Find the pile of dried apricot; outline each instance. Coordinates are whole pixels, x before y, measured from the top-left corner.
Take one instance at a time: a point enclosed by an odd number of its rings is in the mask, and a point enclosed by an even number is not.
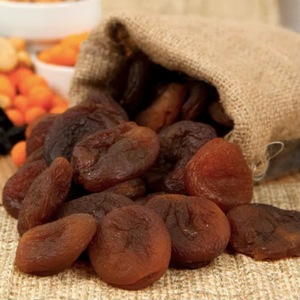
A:
[[[16,255],[16,265],[23,272],[40,275],[54,274],[70,267],[84,252],[95,271],[104,282],[123,289],[134,290],[144,288],[160,279],[169,267],[194,269],[204,267],[225,251],[229,244],[236,251],[253,257],[257,260],[274,259],[300,255],[300,212],[286,211],[268,205],[250,204],[253,192],[251,172],[238,145],[226,141],[223,137],[233,126],[233,122],[225,113],[218,99],[218,92],[207,83],[193,80],[176,72],[171,72],[151,62],[145,55],[139,53],[132,56],[106,89],[97,93],[93,92],[79,104],[58,115],[49,115],[38,122],[30,129],[26,143],[26,162],[7,182],[3,191],[3,205],[11,216],[18,219],[18,230],[21,236]]]

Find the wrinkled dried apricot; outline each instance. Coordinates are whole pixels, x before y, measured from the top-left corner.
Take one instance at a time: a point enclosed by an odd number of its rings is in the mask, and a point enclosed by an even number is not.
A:
[[[70,108],[62,114],[57,116],[45,139],[44,150],[47,163],[50,164],[57,157],[64,157],[70,161],[73,149],[75,145],[84,135],[89,134],[101,129],[112,128],[118,124],[115,120],[106,115],[102,105],[94,103],[87,104],[81,104],[74,107]]]
[[[168,267],[171,253],[171,243],[169,235],[163,222],[159,216],[151,210],[142,206],[136,205],[116,209],[106,215],[98,225],[97,233],[88,248],[90,260],[93,267],[102,280],[114,286],[125,289],[134,290],[145,288],[159,279],[164,274]]]
[[[157,132],[166,127],[176,122],[180,113],[187,91],[185,86],[180,84],[174,83],[170,83],[166,88],[162,94],[147,108],[138,115],[136,119],[136,123],[141,126],[149,127],[150,128]]]
[[[188,192],[193,196],[201,196],[213,201],[225,212],[231,208],[238,205],[250,203],[253,195],[252,176],[251,172],[243,155],[240,148],[236,144],[228,142],[221,138],[217,138],[210,141],[201,148],[192,158],[185,167],[185,181]]]
[[[102,90],[98,90],[96,91],[91,91],[88,96],[86,102],[89,103],[95,104],[100,104],[99,109],[102,105],[103,110],[118,123],[120,123],[128,121],[128,116],[125,110],[115,101],[113,99],[108,93]]]
[[[227,215],[231,228],[231,234],[230,243],[233,249],[241,253],[252,257],[256,260],[278,259],[295,256],[300,256],[300,212],[288,210],[284,210],[267,204],[250,204],[246,205],[242,205],[232,208]]]
[[[133,205],[135,203],[128,198],[124,196],[111,193],[101,192],[103,193],[96,193],[89,195],[84,196],[78,199],[73,200],[63,204],[59,210],[57,211],[56,218],[63,218],[70,215],[78,213],[83,213],[92,215],[96,220],[98,222],[108,213],[114,209],[125,206]]]
[[[225,215],[216,204],[211,201],[197,197],[192,197],[181,195],[168,194],[164,195],[159,195],[154,197],[147,202],[145,206],[155,211],[163,220],[170,234],[172,244],[171,267],[197,268],[204,266],[222,253],[226,249],[230,236],[230,225]]]
[[[132,180],[126,181],[110,187],[107,189],[103,191],[122,195],[129,198],[130,199],[135,200],[141,197],[145,196],[146,192],[145,184],[143,180],[141,178],[137,178]]]
[[[102,191],[116,184],[139,177],[153,165],[159,153],[159,143],[158,138],[155,132],[148,128],[140,127],[129,121],[128,123],[123,123],[118,126],[111,129],[102,130],[88,136],[80,141],[75,147],[73,152],[72,163],[74,170],[74,175],[75,181],[81,183],[88,191],[98,192]]]
[[[25,164],[33,162],[39,160],[45,160],[44,157],[44,151],[43,147],[41,147],[37,149],[28,156],[25,161]]]
[[[187,121],[182,121],[174,124],[161,131],[158,135],[161,147],[159,158],[151,170],[144,175],[148,188],[152,191],[164,191],[168,193],[184,194],[188,194],[185,186],[184,175],[184,169],[186,164],[197,151],[207,142],[216,137],[215,131],[211,126],[199,122]]]
[[[96,221],[90,215],[84,214],[75,214],[51,223],[41,225],[31,229],[24,233],[19,242],[16,254],[16,265],[20,271],[27,273],[39,275],[49,275],[57,273],[69,268],[85,249],[88,245],[96,232],[97,226]]]
[[[123,82],[125,77],[127,80],[120,103],[125,109],[131,117],[141,110],[145,104],[145,98],[153,72],[153,67],[155,66],[144,53],[139,52],[130,59],[128,61],[127,65],[121,70],[119,71],[123,72],[122,80]]]
[[[69,193],[73,174],[73,170],[69,162],[64,158],[61,157],[54,160],[50,167],[49,167],[34,180],[25,197],[18,217],[18,230],[21,235],[29,229],[48,222],[61,204],[65,201]]]
[[[4,206],[6,210],[12,217],[17,218],[22,205],[22,203],[25,197],[27,192],[31,185],[34,181],[41,173],[47,169],[47,165],[44,159],[36,161],[26,163],[21,167],[18,170],[6,183],[3,189],[2,200]]]
[[[56,118],[56,117],[57,116],[53,115],[45,118],[35,125],[31,132],[31,133],[26,142],[26,157],[30,156],[33,152],[44,145],[45,137],[47,133],[48,133]]]

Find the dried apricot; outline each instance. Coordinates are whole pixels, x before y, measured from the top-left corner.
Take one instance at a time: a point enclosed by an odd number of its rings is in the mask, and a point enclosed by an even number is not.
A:
[[[28,110],[25,114],[25,122],[26,124],[30,124],[34,119],[41,115],[45,114],[46,112],[46,110],[41,107],[32,107],[28,109]]]
[[[83,213],[92,215],[96,220],[97,222],[101,221],[104,216],[108,213],[114,209],[126,206],[132,205],[135,203],[128,198],[121,195],[114,194],[110,193],[103,192],[101,193],[96,193],[89,195],[84,196],[78,199],[73,200],[63,204],[59,210],[57,211],[56,218],[63,218],[70,215],[78,213]]]
[[[57,116],[56,120],[46,136],[44,148],[45,150],[45,157],[48,164],[50,164],[57,157],[64,157],[68,160],[70,160],[75,145],[84,135],[91,134],[101,129],[111,128],[117,125],[118,123],[106,113],[104,106],[96,103],[81,104],[70,108],[62,114]]]
[[[55,274],[69,268],[85,249],[88,245],[96,232],[97,226],[94,218],[86,214],[75,214],[51,223],[38,226],[27,231],[20,239],[17,250],[15,263],[19,270],[26,273],[41,275],[48,275]]]
[[[46,170],[47,166],[45,160],[39,160],[37,161],[31,162],[26,163],[11,177],[9,179],[6,183],[3,189],[2,199],[4,207],[9,214],[14,218],[18,218],[19,210],[21,209],[22,203],[24,199],[29,188],[33,182],[42,172]]]
[[[21,141],[17,143],[13,146],[13,147],[11,151],[11,157],[16,166],[20,167],[21,166],[23,165],[26,159],[26,143],[25,141]]]
[[[211,126],[199,122],[187,121],[180,121],[162,130],[158,135],[161,147],[159,158],[151,170],[144,175],[148,188],[152,191],[164,191],[168,193],[184,194],[188,194],[185,186],[184,175],[184,169],[186,164],[199,149],[207,142],[216,137],[216,132]]]
[[[170,83],[160,97],[155,100],[152,104],[138,115],[136,119],[136,123],[141,126],[149,127],[150,128],[157,132],[166,127],[176,122],[177,120],[187,93],[185,86],[180,84],[174,83]]]
[[[159,153],[159,143],[158,138],[155,132],[148,128],[138,126],[132,122],[123,123],[111,129],[101,130],[82,139],[74,148],[72,159],[72,164],[74,168],[74,177],[75,181],[81,183],[88,191],[98,192],[102,191],[116,184],[133,179],[137,178],[150,168],[154,163]]]
[[[24,125],[25,121],[23,116],[21,112],[19,110],[10,108],[11,109],[6,109],[5,112],[8,117],[13,123],[16,126],[20,126]]]
[[[247,205],[240,205],[230,210],[227,216],[231,226],[231,232],[230,245],[238,252],[252,257],[256,260],[278,259],[295,256],[300,256],[300,212],[280,209],[271,205],[261,204],[249,204]]]
[[[205,144],[191,159],[185,167],[185,181],[187,189],[191,195],[204,197],[215,202],[225,212],[231,208],[238,205],[250,203],[253,195],[252,176],[249,166],[244,158],[240,148],[236,144],[228,142],[221,138],[216,138]]]
[[[169,235],[163,222],[157,214],[151,210],[139,205],[133,205],[114,210],[106,215],[98,225],[96,234],[88,248],[88,252],[92,266],[102,280],[114,286],[125,289],[132,290],[143,289],[161,278],[168,268],[171,252],[171,243]]]
[[[230,225],[225,215],[216,204],[211,201],[197,197],[192,197],[181,195],[167,194],[165,195],[159,195],[152,198],[146,203],[147,207],[153,210],[163,219],[171,237],[172,246],[171,265],[173,267],[196,268],[204,266],[222,253],[226,249],[230,236]]]
[[[45,223],[49,222],[59,206],[65,201],[69,193],[73,174],[73,170],[69,162],[64,158],[60,157],[53,161],[50,167],[49,167],[34,180],[25,197],[18,217],[18,230],[21,236],[29,229]]]
[[[44,161],[44,151],[43,146],[37,149],[29,155],[26,159],[25,164],[30,163],[34,161],[41,160],[43,159]]]
[[[26,142],[26,151],[27,157],[31,154],[36,150],[44,145],[45,139],[46,136],[54,122],[56,118],[56,116],[55,115],[51,115],[43,119],[34,126],[29,137]]]
[[[181,116],[182,120],[190,120],[194,121],[201,114],[204,109],[205,105],[208,100],[209,89],[209,85],[206,83],[202,81],[192,81],[188,83],[189,91],[189,95],[187,101],[183,104],[182,109]]]
[[[136,178],[136,179],[131,180],[120,183],[110,187],[103,191],[118,194],[122,195],[129,198],[130,199],[135,200],[141,197],[145,196],[146,190],[144,181],[140,178]]]

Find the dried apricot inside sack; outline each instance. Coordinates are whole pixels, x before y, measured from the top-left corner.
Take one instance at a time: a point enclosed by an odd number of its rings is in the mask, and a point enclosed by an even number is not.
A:
[[[155,282],[164,274],[168,267],[171,253],[171,243],[169,235],[163,222],[157,214],[149,209],[138,205],[134,205],[113,210],[113,211],[106,215],[98,225],[97,233],[88,248],[89,256],[93,267],[101,279],[106,282],[117,287],[130,290],[135,290],[144,288]]]
[[[185,181],[187,189],[191,195],[204,197],[216,203],[223,211],[227,211],[231,208],[238,205],[250,203],[252,199],[253,193],[252,177],[250,169],[247,164],[240,149],[236,144],[228,142],[221,138],[216,138],[204,145],[191,159],[185,167]]]
[[[92,216],[85,214],[75,214],[51,223],[38,226],[27,231],[20,239],[16,254],[16,265],[20,271],[27,273],[39,275],[49,275],[54,274],[69,268],[72,264],[86,248],[93,237],[96,231],[97,226],[96,222]]]

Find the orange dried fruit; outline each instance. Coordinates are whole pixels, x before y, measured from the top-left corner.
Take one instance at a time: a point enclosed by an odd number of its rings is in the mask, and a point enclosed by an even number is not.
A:
[[[12,103],[10,97],[9,97],[6,95],[0,93],[0,108],[5,109],[6,109],[10,107]]]
[[[53,95],[53,94],[50,88],[46,86],[36,86],[31,89],[28,95],[29,103],[29,104],[31,107],[36,106],[41,107],[47,110],[51,107],[51,102]]]
[[[71,46],[78,50],[78,52],[81,44],[81,43],[87,39],[89,34],[88,32],[83,32],[85,33],[79,34],[71,35],[64,38],[61,42],[62,45],[66,45]]]
[[[29,99],[26,97],[22,95],[18,95],[14,98],[13,103],[14,107],[20,111],[24,116],[29,107]]]
[[[7,109],[5,112],[8,117],[13,123],[16,126],[20,126],[24,125],[24,118],[22,114],[19,110],[15,109]]]
[[[11,157],[16,166],[21,167],[19,166],[23,165],[26,159],[26,143],[25,141],[21,141],[14,145],[11,151]]]
[[[68,103],[67,100],[65,100],[61,97],[57,95],[54,95],[51,100],[51,105],[52,107],[67,105],[68,107]]]
[[[47,49],[42,51],[38,54],[38,59],[43,62],[48,63],[52,62],[51,61],[51,49]]]
[[[31,69],[24,67],[20,67],[10,73],[8,76],[12,83],[16,86],[18,86],[21,81],[26,80],[24,79],[32,75],[33,75],[33,71]]]
[[[66,105],[62,106],[64,105],[59,105],[61,106],[56,106],[52,108],[49,112],[55,114],[61,114],[65,112],[68,108],[68,106]]]
[[[32,121],[37,117],[40,115],[47,113],[46,112],[46,110],[41,107],[34,107],[30,108],[26,113],[25,116],[25,120],[26,124],[28,124]]]
[[[51,56],[51,60],[50,63],[57,65],[70,66],[74,66],[76,63],[78,55],[78,51],[73,47],[66,45],[58,45],[52,48]]]
[[[26,96],[27,95],[28,95],[33,87],[40,86],[48,86],[48,84],[46,80],[40,76],[38,75],[33,74],[33,75],[27,77],[23,80],[21,80],[18,86],[20,93]]]
[[[15,88],[13,84],[9,78],[8,76],[0,74],[0,93],[6,95],[12,99],[15,96],[16,92]]]

